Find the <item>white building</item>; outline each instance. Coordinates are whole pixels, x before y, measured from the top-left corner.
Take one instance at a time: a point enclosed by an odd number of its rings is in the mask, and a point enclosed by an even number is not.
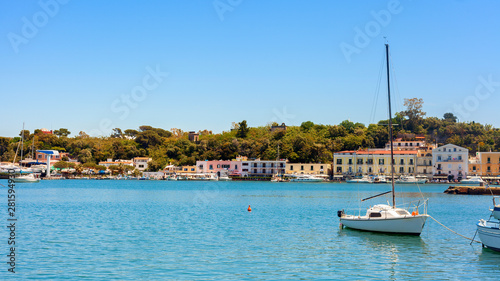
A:
[[[147,157],[137,157],[133,158],[133,163],[134,167],[140,171],[143,171],[147,169],[148,167],[148,162],[152,161],[152,159]]]
[[[286,166],[286,160],[264,160],[257,159],[253,160],[249,160],[241,161],[241,176],[257,176],[262,177],[271,176],[275,174],[285,174]]]
[[[468,149],[452,144],[448,144],[432,150],[433,175],[437,178],[446,176],[447,180],[452,180],[466,178],[468,171]]]

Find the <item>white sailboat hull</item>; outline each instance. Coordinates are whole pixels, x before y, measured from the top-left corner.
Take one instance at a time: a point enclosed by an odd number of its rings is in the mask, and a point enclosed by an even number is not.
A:
[[[482,244],[491,249],[496,251],[500,251],[500,229],[499,227],[500,223],[496,222],[492,222],[483,220],[480,220],[477,225],[477,229],[479,237],[482,243]]]
[[[413,216],[408,216],[397,218],[369,218],[365,216],[344,216],[340,218],[341,223],[345,226],[354,229],[377,232],[406,234],[420,235],[422,231],[426,221],[428,215],[417,215]]]

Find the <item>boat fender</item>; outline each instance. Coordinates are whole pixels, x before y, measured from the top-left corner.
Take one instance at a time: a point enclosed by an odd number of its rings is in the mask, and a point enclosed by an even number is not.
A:
[[[344,214],[344,210],[339,210],[337,213],[338,217],[342,217]]]
[[[419,214],[418,211],[413,211],[412,214],[412,216],[417,216]]]

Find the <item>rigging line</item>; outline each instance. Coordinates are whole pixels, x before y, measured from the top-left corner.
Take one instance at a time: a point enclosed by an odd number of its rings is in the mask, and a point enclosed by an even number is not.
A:
[[[442,226],[453,233],[462,237],[466,239],[471,240],[471,244],[472,242],[481,243],[480,241],[475,240],[472,238],[467,237],[458,233],[455,231],[454,231],[438,221],[434,218],[432,216],[428,215],[429,217]]]
[[[398,112],[402,111],[404,106],[402,103],[402,100],[401,95],[399,89],[395,66],[393,64],[393,60],[391,55],[391,66],[393,70],[393,75],[392,75],[394,82],[394,88],[397,97],[395,102],[396,104],[396,108],[400,110]],[[401,118],[401,130],[404,130],[403,121]]]
[[[381,59],[378,78],[375,91],[374,100],[372,105],[372,109],[369,122],[372,123],[374,122],[376,113],[378,99],[379,99],[380,88],[383,71],[384,67],[384,63],[385,53],[383,53]]]

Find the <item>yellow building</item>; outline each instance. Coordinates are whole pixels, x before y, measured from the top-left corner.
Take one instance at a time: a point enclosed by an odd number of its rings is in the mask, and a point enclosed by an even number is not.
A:
[[[490,176],[500,176],[500,152],[477,152],[475,157],[469,159],[469,175]]]
[[[196,172],[196,166],[181,166],[179,170],[177,171],[178,173],[187,174],[195,174]]]
[[[287,174],[294,174],[299,175],[303,174],[314,175],[328,175],[331,168],[331,164],[315,163],[286,163],[286,167],[285,172]]]
[[[334,153],[334,171],[337,176],[343,175],[346,176],[350,175],[377,174],[390,175],[390,163],[391,155],[390,150],[378,149],[367,149],[369,150],[347,151],[343,151]],[[416,170],[417,150],[396,150],[394,153],[394,159],[395,175],[414,175]]]

